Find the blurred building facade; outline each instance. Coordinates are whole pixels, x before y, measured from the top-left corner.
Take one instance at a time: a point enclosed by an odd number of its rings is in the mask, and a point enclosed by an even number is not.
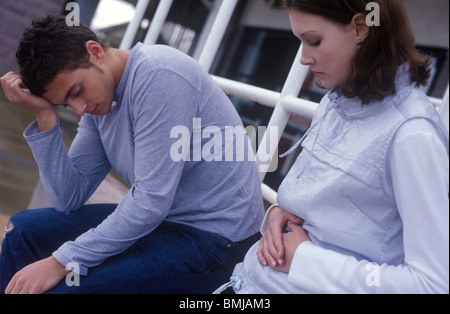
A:
[[[13,71],[17,72],[18,68],[15,61],[15,53],[18,43],[25,28],[29,26],[33,18],[46,14],[62,14],[64,9],[66,0],[0,0],[0,76],[9,71]]]
[[[287,12],[279,7],[278,0],[240,0],[211,70],[211,74],[276,91],[280,91],[285,81],[300,44],[292,34]],[[427,92],[431,96],[441,98],[447,88],[449,77],[449,0],[404,0],[416,36],[418,48],[434,57],[433,78]],[[197,59],[206,39],[218,8],[223,0],[174,0],[174,1],[157,43],[173,46]],[[48,13],[56,14],[65,12],[66,0],[1,0],[0,7],[0,73],[17,70],[14,59],[15,50],[24,28],[29,25],[33,18]],[[246,125],[262,126],[267,125],[274,109],[233,97],[232,100]],[[287,150],[307,130],[310,122],[296,116],[292,116],[279,147],[280,152]],[[118,0],[78,0],[81,10],[81,20],[89,26],[94,18],[97,8],[109,12],[108,4]],[[127,23],[111,23],[112,25],[95,31],[114,46],[118,47],[127,27]],[[267,184],[276,189],[297,156],[291,155],[288,159],[279,161],[279,170],[266,177]],[[151,0],[141,24],[141,28],[133,42],[142,42],[158,6],[161,0]],[[325,92],[316,87],[312,74],[307,80],[299,96],[317,102],[322,98]],[[119,0],[136,6],[137,0]]]
[[[215,75],[276,91],[281,91],[297,52],[300,43],[292,34],[287,12],[280,8],[277,0],[239,0],[238,5],[210,72]],[[418,49],[434,57],[433,76],[430,85],[426,90],[429,96],[442,98],[448,86],[449,74],[449,0],[404,0],[416,37]],[[166,22],[159,37],[158,43],[172,46],[198,59],[209,31],[215,13],[222,0],[174,0]],[[231,97],[245,125],[263,126],[267,125],[272,114],[273,109],[242,99]],[[279,152],[285,151],[295,143],[310,126],[310,121],[293,115],[280,143]],[[265,183],[276,190],[298,155],[293,154],[286,159],[279,159],[279,170],[266,176]],[[317,102],[327,93],[316,86],[312,73],[305,83],[299,97]],[[152,0],[141,23],[141,28],[135,39],[135,43],[143,41],[159,3],[159,0]],[[124,24],[96,30],[106,39],[118,46],[128,24]]]

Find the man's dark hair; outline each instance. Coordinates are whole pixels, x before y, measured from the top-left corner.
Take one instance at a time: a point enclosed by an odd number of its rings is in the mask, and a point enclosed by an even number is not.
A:
[[[16,60],[19,65],[23,81],[32,94],[41,96],[46,92],[46,88],[55,78],[60,73],[64,71],[71,71],[81,68],[88,68],[92,65],[90,62],[90,57],[86,49],[85,43],[91,40],[96,42],[107,48],[106,44],[98,39],[95,33],[82,23],[80,26],[67,26],[65,16],[47,15],[33,20],[32,27],[25,29],[16,54]]]

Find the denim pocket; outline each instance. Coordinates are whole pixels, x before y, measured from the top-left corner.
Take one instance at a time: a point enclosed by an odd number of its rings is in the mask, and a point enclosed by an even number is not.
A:
[[[210,259],[210,266],[208,271],[212,270],[224,264],[226,261],[230,253],[235,245],[233,242],[226,238],[211,232],[201,231],[205,235],[202,238],[202,246],[201,253],[205,258]]]
[[[215,243],[220,246],[227,249],[231,249],[233,247],[234,243],[230,240],[226,238],[211,232],[206,232],[205,230],[205,233],[209,234],[214,240]]]

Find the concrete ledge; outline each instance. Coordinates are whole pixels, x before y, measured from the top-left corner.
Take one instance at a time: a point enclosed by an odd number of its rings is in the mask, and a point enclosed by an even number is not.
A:
[[[108,175],[91,198],[90,198],[86,204],[104,204],[102,203],[110,204],[114,204],[119,203],[128,192],[129,188],[122,183],[111,175]],[[52,206],[44,190],[40,181],[39,181],[33,193],[33,195],[28,207],[30,209],[47,208]],[[5,228],[10,218],[8,215],[0,214],[0,243],[3,238]],[[0,247],[0,254],[1,252],[1,245]]]

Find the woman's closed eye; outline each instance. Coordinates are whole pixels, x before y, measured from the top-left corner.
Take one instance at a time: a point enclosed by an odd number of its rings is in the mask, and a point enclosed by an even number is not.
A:
[[[313,41],[309,44],[311,45],[309,46],[316,47],[320,46],[321,42],[321,40],[316,40],[318,41]]]

